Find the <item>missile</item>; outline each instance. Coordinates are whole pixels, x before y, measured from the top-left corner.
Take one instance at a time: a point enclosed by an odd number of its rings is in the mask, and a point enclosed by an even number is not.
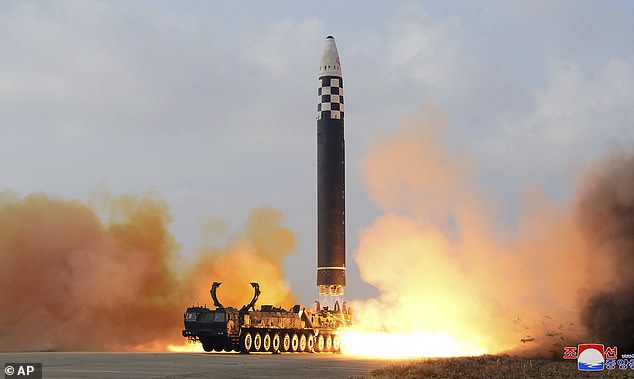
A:
[[[317,212],[318,256],[317,279],[320,295],[335,296],[343,295],[346,279],[345,244],[345,174],[344,109],[343,80],[339,56],[333,36],[328,36],[325,41],[324,49],[319,68],[318,85],[317,131],[317,184],[318,208]]]

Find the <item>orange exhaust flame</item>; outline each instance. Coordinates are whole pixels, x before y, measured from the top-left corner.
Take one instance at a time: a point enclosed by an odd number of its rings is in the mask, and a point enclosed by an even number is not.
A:
[[[507,228],[495,217],[498,206],[476,183],[476,166],[466,153],[449,149],[444,140],[447,118],[438,110],[430,106],[403,121],[397,129],[378,137],[370,147],[361,167],[369,195],[383,215],[359,232],[359,249],[354,253],[362,279],[379,290],[380,297],[351,304],[355,314],[355,331],[345,336],[345,353],[378,356],[444,356],[494,353],[526,346],[536,354],[560,356],[564,343],[579,342],[585,331],[580,321],[580,308],[585,297],[603,288],[613,288],[617,254],[604,254],[602,260],[596,257],[597,248],[588,243],[588,233],[579,227],[579,220],[602,220],[599,216],[611,214],[610,209],[632,209],[612,206],[626,201],[606,201],[612,193],[625,193],[633,199],[631,188],[622,181],[609,179],[631,175],[631,164],[615,174],[602,177],[606,188],[601,191],[591,191],[592,196],[580,206],[573,202],[567,206],[553,203],[544,192],[536,187],[526,191],[521,215],[514,228]],[[629,230],[629,237],[604,233],[601,247],[617,248],[610,238],[615,235],[626,243],[631,240],[631,228],[624,222],[613,216],[614,230]],[[610,296],[603,296],[597,304],[609,304]],[[581,186],[582,190],[590,185],[598,186],[592,180]],[[601,322],[600,312],[593,312],[592,317]],[[597,216],[586,214],[595,208]]]
[[[341,348],[343,354],[354,356],[392,359],[411,358],[468,356],[481,355],[487,353],[484,349],[468,345],[445,333],[440,332],[432,334],[417,332],[409,334],[391,333],[370,333],[347,331],[342,334],[342,343]]]
[[[198,343],[185,343],[181,345],[171,344],[167,345],[166,350],[170,352],[193,353],[206,353],[203,349],[202,344]]]

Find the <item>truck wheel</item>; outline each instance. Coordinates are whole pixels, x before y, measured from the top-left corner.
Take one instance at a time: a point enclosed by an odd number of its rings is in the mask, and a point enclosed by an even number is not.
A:
[[[291,350],[292,352],[296,352],[298,351],[299,343],[299,338],[297,334],[295,333],[294,333],[291,339]]]
[[[290,351],[291,341],[290,335],[288,333],[284,333],[282,341],[282,350],[283,352],[287,352]]]
[[[241,348],[243,352],[247,353],[253,350],[253,337],[251,333],[250,332],[246,332],[241,341]]]
[[[306,335],[302,333],[299,339],[299,351],[301,352],[305,352],[306,350],[307,344],[307,340]]]
[[[271,336],[268,332],[264,334],[263,338],[263,342],[262,351],[269,352],[271,351]]]
[[[315,343],[315,338],[313,334],[309,334],[307,338],[307,351],[311,353],[315,352],[314,351]]]
[[[333,345],[332,341],[332,337],[330,334],[325,337],[325,346],[324,350],[325,352],[329,352],[332,351],[332,347]]]
[[[315,349],[316,352],[321,352],[324,350],[325,344],[325,339],[323,334],[319,334],[317,337],[317,339]]]
[[[341,352],[341,338],[339,335],[335,335],[333,336],[332,345],[332,351],[337,353]]]
[[[207,352],[211,352],[213,350],[213,346],[211,342],[204,340],[205,341],[200,341],[202,342],[203,350]]]
[[[280,346],[281,342],[280,335],[277,333],[276,332],[273,336],[272,341],[272,352],[275,353],[279,353],[280,351]]]
[[[260,350],[261,352],[262,342],[262,336],[259,332],[254,335],[253,344],[253,351],[259,352]]]

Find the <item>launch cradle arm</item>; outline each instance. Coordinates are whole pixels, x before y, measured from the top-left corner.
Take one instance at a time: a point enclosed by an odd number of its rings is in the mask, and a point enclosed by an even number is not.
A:
[[[217,288],[221,285],[221,282],[213,282],[212,287],[212,288],[210,291],[211,296],[214,302],[214,306],[218,308],[223,308],[223,306],[219,301],[217,297],[216,292]]]
[[[251,301],[248,305],[243,306],[240,311],[240,313],[242,313],[246,312],[250,309],[253,309],[255,312],[255,308],[254,306],[261,292],[259,288],[259,284],[255,282],[250,282],[251,285],[254,289],[254,295]]]

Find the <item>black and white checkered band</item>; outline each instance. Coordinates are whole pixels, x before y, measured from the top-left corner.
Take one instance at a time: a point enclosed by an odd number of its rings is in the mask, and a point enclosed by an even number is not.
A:
[[[343,119],[344,114],[343,80],[341,77],[331,76],[324,76],[319,78],[318,83],[318,100],[317,119],[327,118],[336,119]]]

